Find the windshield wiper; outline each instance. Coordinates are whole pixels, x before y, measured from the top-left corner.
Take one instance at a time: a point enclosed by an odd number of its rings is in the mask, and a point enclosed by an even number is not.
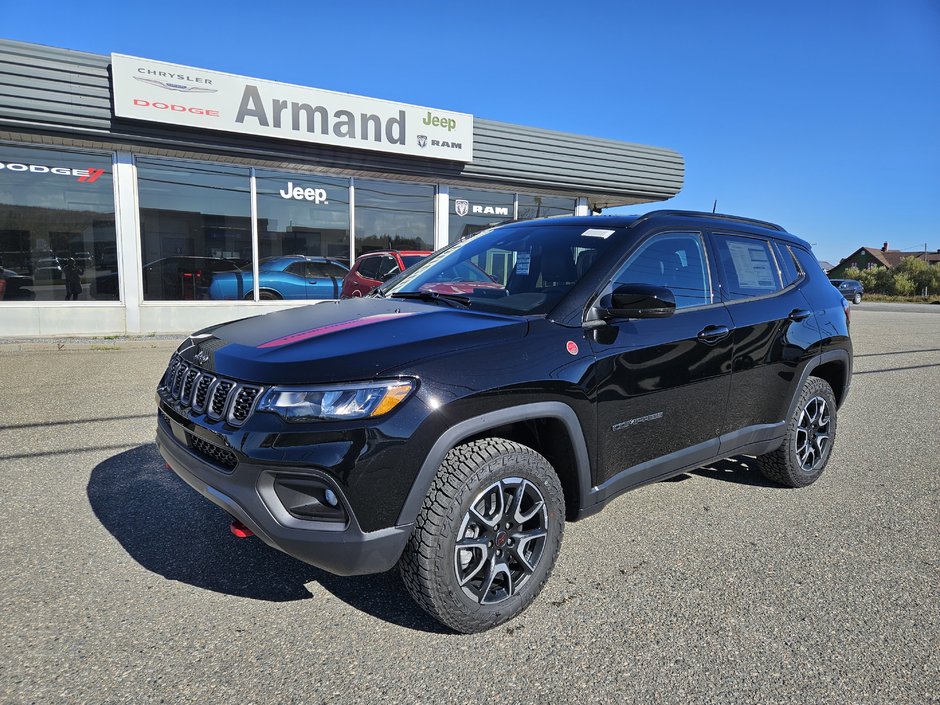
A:
[[[415,292],[409,291],[392,292],[389,296],[393,298],[416,299],[425,301],[444,302],[462,308],[469,308],[471,305],[471,300],[468,296],[457,294],[440,293],[431,291],[419,291]]]

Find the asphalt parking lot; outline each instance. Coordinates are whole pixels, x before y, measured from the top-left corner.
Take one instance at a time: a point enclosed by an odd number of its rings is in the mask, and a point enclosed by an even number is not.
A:
[[[99,341],[92,344],[0,342],[0,512],[4,544],[0,557],[0,703],[228,703],[411,702],[862,703],[940,703],[940,306],[907,310],[863,304],[852,309],[856,364],[851,394],[841,412],[835,454],[819,483],[799,491],[766,484],[744,456],[627,494],[595,517],[567,527],[559,561],[542,595],[521,618],[488,633],[466,636],[446,632],[414,607],[395,573],[359,578],[337,578],[276,552],[255,539],[239,540],[229,535],[227,516],[167,472],[153,445],[153,389],[175,344],[169,340]]]

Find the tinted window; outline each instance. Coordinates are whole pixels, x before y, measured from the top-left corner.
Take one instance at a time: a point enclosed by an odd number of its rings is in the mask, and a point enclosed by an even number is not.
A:
[[[716,249],[723,273],[723,295],[730,300],[767,295],[779,291],[782,287],[777,274],[777,266],[768,241],[759,238],[718,234],[714,234],[714,240]]]
[[[391,275],[391,274],[399,272],[399,267],[397,262],[394,257],[388,256],[383,256],[381,259],[378,271],[378,279],[384,279]]]
[[[333,262],[325,262],[313,261],[307,263],[307,277],[312,278],[324,278],[335,277],[341,279],[345,277],[348,272],[343,266]]]
[[[788,286],[797,281],[800,275],[799,266],[789,248],[785,243],[775,241],[776,253],[784,286]]]
[[[712,304],[709,271],[701,235],[694,233],[667,233],[656,235],[644,242],[631,256],[614,279],[614,284],[641,283],[669,288],[675,296],[677,308],[682,308]]]
[[[378,279],[378,272],[382,257],[377,256],[363,258],[358,265],[357,272],[360,276],[371,279]]]
[[[211,277],[208,272],[232,269],[239,266],[249,269],[252,260],[249,169],[206,163],[172,162],[139,157],[137,164],[143,262],[143,287],[145,300],[207,299]]]
[[[6,146],[0,144],[0,302],[34,300],[116,300],[119,296],[111,155]]]
[[[424,259],[427,255],[404,255],[400,258],[402,258],[405,268],[411,267]]]
[[[294,262],[287,266],[284,271],[293,275],[304,277],[306,270],[306,263],[302,261],[297,261],[299,262]]]

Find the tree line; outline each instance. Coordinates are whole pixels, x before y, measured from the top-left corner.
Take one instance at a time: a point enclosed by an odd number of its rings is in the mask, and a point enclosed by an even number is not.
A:
[[[866,293],[882,294],[892,296],[929,296],[940,292],[940,265],[932,265],[917,257],[905,257],[893,270],[880,266],[864,270],[853,266],[845,270],[843,278],[859,280],[865,288]]]

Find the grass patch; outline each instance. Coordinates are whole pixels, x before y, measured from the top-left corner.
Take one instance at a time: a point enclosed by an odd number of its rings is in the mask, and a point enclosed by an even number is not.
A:
[[[119,350],[122,348],[117,345],[91,345],[89,349],[96,351],[108,351]]]
[[[940,304],[940,295],[933,295],[925,299],[921,296],[895,296],[880,294],[871,294],[867,293],[863,295],[863,301],[907,303],[932,304]]]

